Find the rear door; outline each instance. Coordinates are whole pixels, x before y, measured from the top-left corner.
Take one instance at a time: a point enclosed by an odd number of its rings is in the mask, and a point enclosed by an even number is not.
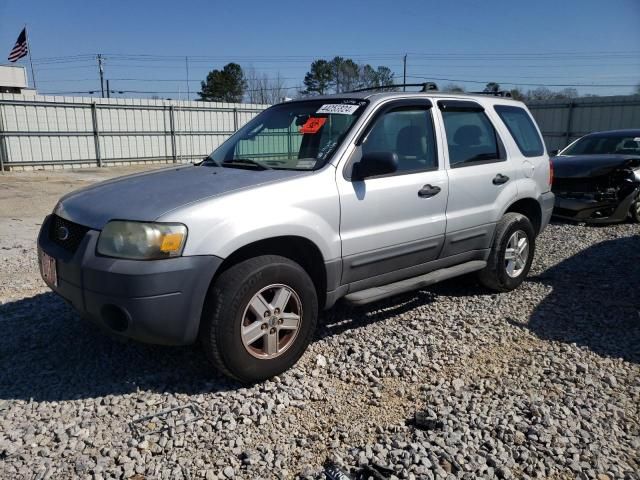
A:
[[[447,141],[446,153],[449,179],[449,198],[447,208],[447,224],[445,244],[441,256],[447,257],[465,252],[490,248],[496,223],[505,207],[517,196],[516,175],[513,165],[508,159],[504,145],[493,123],[492,112],[486,112],[478,102],[466,100],[439,100],[437,110],[442,120],[443,136]]]
[[[380,108],[356,142],[356,147],[345,167],[338,170],[337,179],[341,205],[341,222],[340,231],[343,255],[343,285],[395,272],[394,279],[412,275],[411,268],[436,259],[440,252],[444,239],[446,221],[447,187],[447,176],[437,151],[431,101],[427,99],[389,101]],[[397,153],[399,160],[399,170],[392,174],[355,181],[350,178],[351,166],[362,159],[363,154],[382,151]]]

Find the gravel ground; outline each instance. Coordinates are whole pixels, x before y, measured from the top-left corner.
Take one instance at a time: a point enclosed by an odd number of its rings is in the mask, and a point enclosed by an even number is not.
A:
[[[340,306],[323,314],[321,328],[307,353],[291,371],[263,384],[247,387],[229,381],[210,369],[198,349],[148,346],[111,339],[85,322],[42,284],[37,269],[34,241],[39,223],[61,194],[95,180],[123,173],[123,168],[99,171],[5,174],[0,183],[0,478],[129,478],[138,479],[322,478],[322,464],[328,459],[353,472],[366,465],[383,465],[397,478],[557,478],[638,479],[640,446],[640,226],[630,224],[602,227],[554,223],[539,237],[533,271],[518,291],[497,295],[485,292],[469,278],[455,279],[426,290],[356,309]],[[417,411],[428,418],[417,429],[412,420]],[[144,418],[173,408],[178,408],[164,417]],[[166,432],[152,433],[166,425]]]

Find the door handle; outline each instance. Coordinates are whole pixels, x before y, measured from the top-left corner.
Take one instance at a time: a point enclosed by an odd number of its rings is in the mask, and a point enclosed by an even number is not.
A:
[[[508,180],[509,182],[509,177],[505,175],[503,175],[499,173],[493,178],[492,183],[495,185],[500,185],[506,183]]]
[[[426,198],[434,196],[438,194],[441,190],[441,188],[437,186],[433,186],[429,184],[422,186],[422,188],[418,191],[418,196],[422,198]]]

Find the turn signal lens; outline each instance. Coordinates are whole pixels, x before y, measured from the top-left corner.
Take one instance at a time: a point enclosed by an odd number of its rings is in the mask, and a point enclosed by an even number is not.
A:
[[[169,234],[165,234],[163,238],[161,243],[160,250],[167,253],[176,252],[180,250],[183,242],[184,237],[182,233],[171,233]]]

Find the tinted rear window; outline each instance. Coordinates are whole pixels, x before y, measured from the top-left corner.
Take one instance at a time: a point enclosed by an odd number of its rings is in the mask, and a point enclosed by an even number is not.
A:
[[[512,106],[497,105],[494,108],[506,126],[516,142],[519,149],[524,156],[529,157],[541,156],[544,153],[544,149],[542,141],[533,122],[527,112],[523,108]]]

